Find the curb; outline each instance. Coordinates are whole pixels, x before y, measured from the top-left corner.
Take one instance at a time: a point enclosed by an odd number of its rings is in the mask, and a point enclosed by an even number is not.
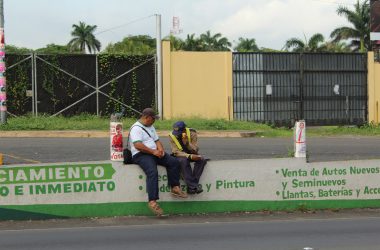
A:
[[[64,130],[62,131],[0,131],[0,138],[109,138],[110,134],[108,131],[72,131]],[[256,137],[261,133],[254,131],[198,131],[198,137],[228,138],[251,137]],[[171,132],[166,130],[156,131],[160,137],[166,136]],[[124,131],[124,136],[128,136],[128,133]]]

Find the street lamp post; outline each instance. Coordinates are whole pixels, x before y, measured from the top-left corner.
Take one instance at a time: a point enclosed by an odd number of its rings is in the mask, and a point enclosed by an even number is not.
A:
[[[163,107],[162,98],[163,94],[162,89],[162,58],[161,29],[161,16],[160,14],[156,14],[156,51],[157,57],[156,66],[157,72],[157,90],[158,94],[157,95],[157,105],[158,113],[161,119],[163,119]]]
[[[6,88],[5,67],[5,50],[4,29],[4,17],[3,4],[3,0],[0,0],[0,123],[4,125],[7,121],[7,115],[6,110],[7,112],[6,99]]]

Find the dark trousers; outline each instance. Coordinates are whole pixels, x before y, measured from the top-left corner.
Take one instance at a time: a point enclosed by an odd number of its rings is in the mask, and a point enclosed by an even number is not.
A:
[[[180,162],[181,170],[184,179],[187,185],[188,189],[192,190],[196,189],[199,183],[200,178],[203,172],[204,168],[207,163],[207,160],[203,160],[195,161],[194,166],[194,168],[192,169],[190,160],[184,157],[177,157],[178,161]]]
[[[148,196],[149,201],[154,200],[159,200],[158,174],[157,165],[161,165],[165,167],[167,172],[168,180],[168,185],[171,187],[178,186],[180,185],[179,181],[180,173],[180,167],[179,163],[176,158],[169,155],[169,154],[165,153],[164,157],[160,158],[149,154],[139,153],[133,156],[133,163],[138,164],[142,169],[146,175],[146,185]]]

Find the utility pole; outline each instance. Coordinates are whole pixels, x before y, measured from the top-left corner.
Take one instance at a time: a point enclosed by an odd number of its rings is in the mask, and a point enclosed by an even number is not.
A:
[[[4,29],[4,17],[3,0],[0,0],[0,124],[6,124],[7,122],[7,115],[6,110],[7,112],[6,99],[6,88],[5,67],[5,50]]]
[[[163,118],[162,114],[163,110],[163,102],[162,98],[163,94],[162,89],[163,89],[162,84],[162,57],[161,36],[161,16],[160,14],[156,14],[156,51],[157,59],[156,63],[157,75],[157,103],[158,113],[161,119]]]

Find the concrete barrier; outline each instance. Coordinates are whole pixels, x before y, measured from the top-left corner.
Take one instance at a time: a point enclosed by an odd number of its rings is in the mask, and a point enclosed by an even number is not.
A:
[[[212,161],[207,165],[201,180],[204,189],[203,193],[179,200],[170,196],[165,168],[159,167],[160,204],[167,214],[175,214],[274,210],[362,208],[371,208],[380,207],[380,160],[350,161],[307,163],[301,159],[284,158],[280,159],[263,159]],[[65,163],[10,166],[1,166],[0,171],[0,220],[84,217],[136,215],[152,215],[147,206],[147,196],[145,186],[145,175],[137,165],[124,165],[118,162],[104,161],[98,162]]]

